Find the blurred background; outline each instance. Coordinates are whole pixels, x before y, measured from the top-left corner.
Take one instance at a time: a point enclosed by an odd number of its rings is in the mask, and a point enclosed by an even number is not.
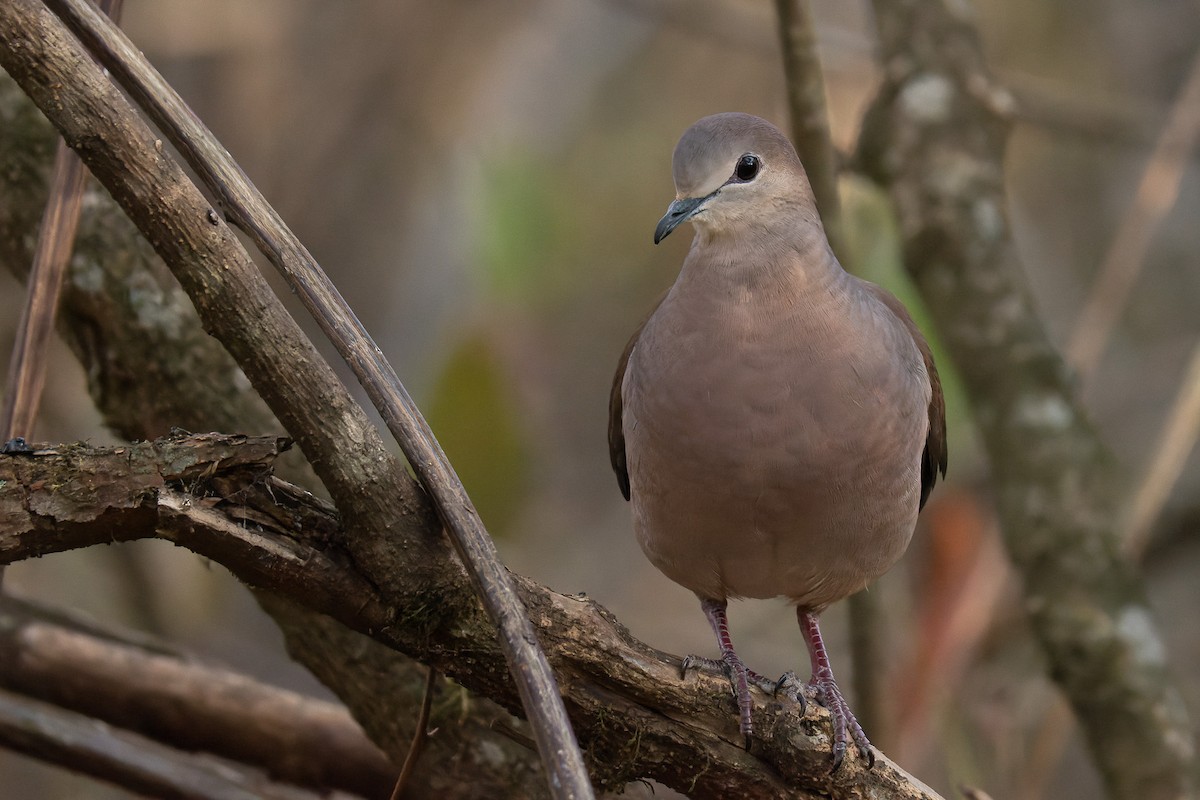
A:
[[[562,592],[585,592],[609,608],[640,638],[668,652],[716,655],[711,634],[694,597],[659,574],[640,554],[608,461],[605,429],[611,372],[630,333],[673,277],[691,238],[687,230],[654,247],[652,229],[673,195],[669,158],[680,132],[705,113],[738,109],[787,123],[773,8],[766,0],[513,0],[504,2],[415,0],[127,0],[122,25],[222,141],[331,275],[427,413],[512,568]],[[991,516],[987,469],[946,356],[950,424],[950,478],[932,497],[908,557],[873,589],[885,608],[879,669],[885,700],[871,738],[900,764],[944,794],[973,785],[998,798],[1091,798],[1100,790],[1066,707],[1043,674]],[[1200,52],[1200,4],[1194,0],[975,0],[971,6],[993,70],[1025,108],[1008,149],[1009,212],[1026,272],[1052,338],[1065,347],[1141,181],[1148,159]],[[1097,370],[1080,379],[1085,400],[1114,453],[1130,496],[1142,482],[1200,333],[1200,172],[1187,154],[1173,173],[1152,186],[1164,213]],[[318,695],[324,691],[286,656],[271,623],[223,569],[157,541],[44,558],[9,569],[12,592],[167,636],[264,679]],[[1159,622],[1191,710],[1200,709],[1200,597],[1197,493],[1200,465],[1192,458],[1155,521],[1145,565]],[[860,0],[813,0],[835,144],[849,152],[877,79],[870,5]],[[871,186],[849,176],[841,184],[849,238],[846,264],[919,306],[899,267],[888,206]],[[744,659],[760,673],[808,672],[804,648],[789,606],[758,601],[731,606],[732,632]],[[81,369],[61,344],[55,350],[36,440],[111,442],[88,398]],[[18,758],[1,755],[2,783],[20,797],[126,797],[121,793]],[[8,360],[22,289],[5,270],[0,279],[0,360]],[[844,603],[825,614],[825,628],[843,686],[852,679]]]

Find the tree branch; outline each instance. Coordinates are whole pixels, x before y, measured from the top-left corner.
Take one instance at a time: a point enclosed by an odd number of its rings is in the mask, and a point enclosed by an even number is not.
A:
[[[173,423],[200,430],[283,430],[259,396],[245,389],[246,380],[227,352],[204,332],[187,296],[105,190],[94,185],[85,203],[77,245],[63,298],[60,331],[83,365],[93,397],[107,424],[127,439],[149,439],[166,434]],[[426,668],[328,618],[262,591],[255,596],[282,629],[290,655],[303,664],[345,701],[373,739],[399,759],[412,739],[414,714],[420,703]],[[508,794],[533,798],[545,795],[544,780],[535,754],[502,732],[521,723],[489,700],[456,692],[454,721],[428,742],[428,755],[418,763],[413,785],[443,799],[484,800]],[[0,127],[0,196],[0,259],[20,277],[30,262],[33,241],[25,233],[37,228],[57,133],[7,76],[0,72],[0,112],[7,123]],[[295,447],[275,459],[275,467],[293,481],[314,485],[316,478]],[[394,465],[390,455],[364,441],[330,456]],[[417,518],[395,502],[387,510],[400,518],[377,521],[394,532],[421,528],[432,516]],[[407,545],[417,559],[423,554]]]
[[[835,254],[844,257],[842,218],[837,184],[838,170],[836,155],[831,141],[823,75],[817,47],[817,35],[807,0],[775,0],[777,31],[780,41],[788,100],[791,133],[808,176],[830,244]]]
[[[159,126],[221,203],[228,218],[244,231],[280,272],[359,380],[432,500],[492,622],[498,629],[501,647],[538,745],[552,796],[565,800],[594,798],[581,753],[549,665],[516,594],[515,588],[468,494],[418,408],[371,337],[319,265],[220,144],[117,27],[86,0],[49,0],[48,4],[66,22]]]
[[[473,602],[469,583],[438,543],[436,525],[417,505],[403,505],[412,487],[390,471],[374,432],[354,427],[353,436],[337,436],[339,426],[358,425],[355,411],[339,405],[331,418],[328,406],[341,396],[323,397],[322,367],[307,348],[276,338],[291,320],[277,321],[257,284],[238,270],[219,268],[245,260],[233,236],[212,222],[206,204],[194,195],[147,131],[133,123],[125,100],[98,77],[71,72],[71,80],[45,76],[58,51],[75,46],[61,34],[49,31],[15,47],[0,48],[6,66],[43,105],[96,174],[126,207],[192,290],[209,326],[227,333],[265,325],[271,336],[251,342],[229,339],[256,386],[266,395],[284,394],[281,415],[288,415],[288,429],[302,431],[307,453],[332,460],[346,456],[337,450],[361,450],[369,466],[385,463],[357,486],[326,463],[323,476],[343,493],[354,489],[365,510],[343,509],[347,529],[339,539],[352,548],[355,568],[370,571],[373,585],[385,579],[397,624],[370,633],[405,652],[416,654],[476,690],[516,708],[516,697],[495,641],[494,630]],[[845,797],[934,795],[885,761],[869,773],[854,764],[829,777],[825,713],[815,707],[801,725],[791,704],[780,707],[757,696],[760,718],[770,718],[752,754],[742,750],[724,676],[703,674],[679,681],[678,662],[638,643],[605,612],[585,600],[560,596],[522,580],[522,596],[562,675],[588,677],[562,684],[582,740],[588,744],[598,782],[616,788],[637,777],[653,777],[698,797],[801,797],[836,793]],[[294,638],[307,626],[310,640],[338,633],[316,619],[284,629]],[[369,703],[380,708],[378,682],[373,696],[355,698],[359,715]],[[0,21],[17,9],[30,10],[21,2],[0,7]],[[201,276],[190,273],[208,265],[219,267]],[[338,689],[348,695],[356,689],[343,683]],[[358,527],[364,518],[381,527]]]
[[[857,159],[862,168],[889,190],[898,213],[906,263],[960,369],[991,459],[1001,521],[1010,555],[1024,579],[1025,603],[1055,680],[1068,696],[1113,798],[1177,798],[1195,793],[1196,760],[1194,738],[1179,691],[1171,680],[1140,576],[1121,554],[1116,528],[1120,495],[1114,488],[1111,460],[1076,397],[1068,371],[1046,337],[1017,264],[1004,210],[1003,155],[1010,126],[1011,99],[989,79],[976,35],[938,0],[874,2],[886,78],[865,120]]]
[[[474,621],[429,637],[414,621],[421,612],[422,587],[416,585],[395,609],[384,608],[352,575],[339,574],[337,586],[313,586],[331,573],[319,564],[338,563],[336,520],[325,504],[298,492],[278,511],[281,483],[266,479],[261,468],[272,440],[205,436],[111,448],[42,449],[30,455],[0,457],[0,516],[6,536],[0,537],[0,562],[94,543],[110,535],[118,514],[124,538],[158,536],[181,544],[222,563],[251,585],[269,581],[272,589],[450,673],[460,683],[513,705],[515,698],[489,628]],[[639,643],[603,609],[585,598],[559,595],[521,578],[522,597],[555,664],[583,741],[587,742],[602,784],[618,786],[639,777],[652,777],[698,797],[817,797],[832,791],[843,798],[936,798],[935,794],[882,757],[871,771],[855,761],[830,776],[827,745],[828,714],[814,703],[803,721],[794,702],[774,701],[756,692],[756,719],[767,720],[751,754],[743,750],[724,675],[706,672],[680,679],[680,660]],[[319,565],[310,575],[279,566],[281,550],[290,554],[285,561]],[[186,514],[187,537],[178,535],[180,509],[203,511]],[[36,533],[46,528],[59,532],[52,540]],[[237,447],[246,447],[246,457],[234,457]],[[187,483],[202,494],[182,493]]]
[[[320,789],[336,787],[367,797],[386,798],[395,770],[342,707],[255,682],[250,678],[169,652],[163,644],[123,641],[118,636],[56,618],[24,602],[0,597],[0,683],[4,688],[154,739],[175,749],[205,752],[258,767],[288,783]]]
[[[257,772],[215,759],[184,754],[141,736],[112,728],[91,718],[0,691],[0,745],[149,796],[185,800],[315,800],[329,795],[273,782]]]

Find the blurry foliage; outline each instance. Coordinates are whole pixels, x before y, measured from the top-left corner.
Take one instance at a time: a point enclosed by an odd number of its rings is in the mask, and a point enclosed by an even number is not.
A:
[[[489,531],[501,539],[509,534],[524,502],[528,489],[529,456],[524,444],[526,436],[518,427],[508,375],[501,365],[485,331],[480,330],[468,335],[450,355],[426,404],[426,417],[468,491]]]
[[[485,169],[484,187],[480,198],[477,258],[475,263],[489,298],[510,304],[537,305],[549,302],[572,287],[573,271],[568,268],[574,243],[578,240],[578,210],[559,165],[532,153],[515,155],[490,163]]]
[[[948,438],[953,443],[956,471],[969,461],[973,467],[983,455],[975,445],[968,401],[957,370],[943,346],[926,307],[903,265],[897,222],[888,196],[873,184],[860,178],[851,176],[839,180],[847,253],[845,267],[858,276],[887,288],[902,301],[930,343],[942,382],[947,414]]]

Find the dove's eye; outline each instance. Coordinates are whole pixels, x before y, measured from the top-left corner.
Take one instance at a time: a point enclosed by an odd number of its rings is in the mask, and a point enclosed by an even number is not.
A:
[[[751,154],[746,154],[741,157],[736,164],[734,174],[737,179],[744,182],[753,180],[760,171],[761,162],[758,156]]]

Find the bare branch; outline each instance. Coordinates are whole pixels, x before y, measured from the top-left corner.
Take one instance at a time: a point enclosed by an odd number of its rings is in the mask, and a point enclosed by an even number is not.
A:
[[[364,735],[343,707],[255,682],[244,676],[167,651],[162,644],[124,642],[109,632],[99,632],[55,618],[13,598],[0,598],[0,686],[188,751],[202,751],[258,767],[289,783],[317,788],[337,787],[368,797],[385,797],[395,768]]]
[[[61,143],[56,155],[50,201],[47,205],[40,232],[26,298],[13,347],[13,357],[10,362],[4,406],[0,416],[0,441],[6,441],[16,436],[31,437],[45,377],[46,353],[54,323],[58,301],[77,226],[86,172],[77,155]]]
[[[51,331],[54,326],[67,265],[73,249],[87,173],[77,155],[61,140],[57,148],[49,198],[42,220],[25,302],[14,343],[3,408],[0,412],[0,442],[15,437],[31,438],[44,384],[46,355]],[[120,16],[122,0],[100,0],[101,11],[115,20]]]
[[[195,310],[174,279],[104,188],[90,188],[65,294],[60,330],[84,366],[93,398],[109,426],[128,439],[153,439],[177,423],[198,430],[283,430],[257,394],[245,390],[245,379],[227,352],[203,331]],[[419,706],[427,668],[333,620],[264,591],[254,595],[282,629],[290,655],[316,675],[346,703],[373,739],[399,760],[413,736],[413,710]],[[483,800],[508,795],[534,798],[546,795],[537,755],[504,733],[522,723],[484,697],[458,690],[447,695],[454,703],[453,723],[428,742],[429,751],[417,766],[412,785],[444,800]],[[27,231],[35,229],[45,199],[46,173],[58,135],[6,74],[0,73],[0,111],[7,123],[0,127],[0,195],[0,258],[20,279],[33,254]],[[412,542],[413,531],[425,531],[429,541],[442,541],[432,514],[414,514],[401,491],[385,509],[365,498],[363,503],[391,516],[370,520],[371,527],[345,529],[368,541],[374,528],[382,529],[418,561],[414,565],[393,564],[399,575],[420,574],[428,554]],[[367,440],[324,456],[383,465],[395,464],[376,438],[377,449]],[[316,480],[296,448],[275,459],[276,470],[296,482],[314,485]],[[362,514],[342,519],[343,525],[367,525]],[[274,490],[275,500],[288,508],[289,491]],[[319,524],[302,518],[301,529],[319,531]],[[379,482],[378,491],[387,491],[391,484]]]
[[[777,31],[780,40],[787,91],[791,133],[813,190],[828,239],[835,254],[844,256],[842,220],[837,184],[838,166],[830,135],[824,81],[817,46],[816,32],[807,0],[775,0]]]
[[[1117,529],[1119,493],[1115,491],[1110,457],[1079,404],[1069,372],[1045,335],[1018,267],[1004,209],[1003,156],[1011,121],[1012,98],[989,78],[975,33],[939,0],[874,3],[886,79],[865,120],[857,158],[864,169],[890,191],[898,214],[906,265],[914,277],[963,376],[991,460],[1001,522],[1009,553],[1024,580],[1025,604],[1055,680],[1066,692],[1113,798],[1177,798],[1195,794],[1196,757],[1193,732],[1177,688],[1171,680],[1141,579],[1121,552]]]
[[[318,800],[329,795],[272,782],[261,774],[215,759],[186,755],[141,736],[112,728],[91,718],[0,691],[0,742],[6,747],[149,796],[188,800]]]
[[[514,586],[469,496],[420,412],[388,362],[324,271],[219,143],[126,37],[86,0],[53,0],[49,3],[155,121],[221,203],[228,218],[243,230],[281,273],[357,377],[434,502],[440,518],[475,585],[484,606],[500,633],[500,642],[539,747],[553,797],[587,799],[594,796],[581,753],[549,665],[519,601]]]
[[[21,542],[28,537],[38,548],[88,546],[110,533],[117,513],[126,539],[159,535],[216,559],[250,584],[269,581],[272,589],[445,671],[464,685],[512,705],[517,701],[490,628],[479,617],[459,619],[446,630],[428,630],[418,620],[430,592],[414,584],[394,609],[382,608],[376,599],[344,588],[368,586],[344,566],[332,586],[313,585],[331,576],[320,564],[342,563],[334,544],[318,552],[298,537],[332,543],[343,539],[327,532],[336,523],[327,506],[298,492],[280,508],[280,484],[245,466],[261,463],[263,441],[246,440],[247,458],[234,458],[237,442],[210,436],[121,447],[42,449],[31,455],[0,456],[0,519],[6,520],[7,536],[0,541],[0,561],[34,553]],[[562,686],[601,783],[618,787],[638,777],[652,777],[697,797],[804,798],[835,792],[839,798],[936,798],[935,794],[881,756],[872,770],[860,762],[846,763],[834,776],[829,775],[828,713],[811,702],[807,718],[800,720],[798,704],[755,693],[756,719],[765,720],[751,753],[743,749],[724,674],[713,672],[680,677],[680,660],[639,643],[603,609],[585,598],[560,595],[520,578],[521,595],[562,678]],[[183,495],[178,487],[163,486],[159,474],[173,475],[177,450],[203,453],[211,440],[220,457],[188,458],[183,481],[210,494]],[[177,514],[180,507],[204,510],[187,516],[187,540],[177,535]],[[309,575],[286,566],[293,561],[317,565]],[[34,533],[48,527],[60,533],[52,542]],[[82,470],[89,480],[69,483]],[[18,512],[37,507],[38,515]],[[47,489],[62,483],[61,493]]]

